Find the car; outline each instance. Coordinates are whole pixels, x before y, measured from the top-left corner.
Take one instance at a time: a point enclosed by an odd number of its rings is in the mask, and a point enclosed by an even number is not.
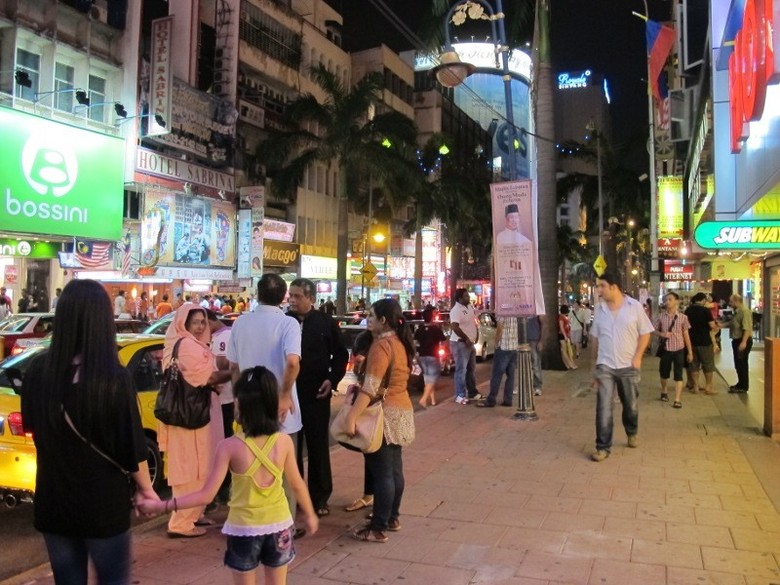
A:
[[[482,361],[495,354],[495,343],[497,323],[494,313],[487,311],[481,311],[477,316],[479,334],[479,338],[475,345],[477,360]]]
[[[18,340],[28,338],[40,338],[44,337],[50,333],[53,327],[54,313],[21,313],[8,316],[0,322],[0,339],[2,339],[2,344],[0,344],[0,359],[12,355],[14,346]]]
[[[366,325],[342,325],[340,328],[344,344],[349,353],[347,368],[345,375],[337,386],[335,392],[342,395],[345,395],[350,385],[357,383],[357,378],[353,370],[354,364],[354,357],[353,350],[355,341],[359,335],[367,330]],[[414,371],[410,376],[408,384],[409,391],[422,393],[424,383],[421,371],[415,375]]]
[[[24,432],[21,411],[21,381],[32,359],[48,350],[48,343],[28,349],[19,355],[9,357],[0,364],[0,497],[9,507],[21,502],[32,501],[35,489],[36,453],[33,438]],[[162,458],[157,443],[157,421],[154,415],[154,406],[162,374],[163,335],[121,334],[116,336],[119,361],[129,369],[138,395],[143,428],[146,439],[147,460],[153,485],[157,488],[161,487],[164,475]]]

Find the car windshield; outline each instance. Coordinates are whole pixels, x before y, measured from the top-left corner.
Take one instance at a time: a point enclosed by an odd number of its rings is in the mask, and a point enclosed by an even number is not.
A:
[[[16,389],[12,383],[8,375],[9,370],[14,370],[24,376],[27,369],[33,358],[46,349],[45,347],[34,347],[15,356],[10,357],[0,363],[0,387]]]
[[[173,321],[172,317],[171,319],[161,319],[153,323],[149,326],[142,332],[145,334],[165,334],[169,326]]]
[[[30,316],[14,315],[16,316],[10,316],[1,322],[0,323],[0,332],[10,333],[11,332],[21,332],[27,324],[31,321],[32,317]]]

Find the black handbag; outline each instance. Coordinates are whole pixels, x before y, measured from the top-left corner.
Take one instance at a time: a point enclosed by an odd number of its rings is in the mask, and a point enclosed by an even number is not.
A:
[[[154,411],[155,417],[162,422],[169,425],[190,429],[199,429],[210,422],[210,406],[212,387],[207,385],[198,387],[193,386],[186,381],[179,371],[177,359],[179,344],[183,341],[179,338],[174,347],[171,362],[164,372],[159,391],[156,399]]]

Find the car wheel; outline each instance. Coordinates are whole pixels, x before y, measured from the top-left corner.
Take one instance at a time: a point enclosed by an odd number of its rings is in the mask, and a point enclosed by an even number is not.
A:
[[[163,481],[163,461],[156,440],[148,436],[146,437],[147,461],[151,482],[154,489],[157,490],[162,487]]]

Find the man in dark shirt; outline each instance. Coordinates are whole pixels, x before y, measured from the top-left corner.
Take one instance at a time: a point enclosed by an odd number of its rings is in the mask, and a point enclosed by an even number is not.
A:
[[[426,308],[423,312],[424,324],[417,328],[414,335],[424,379],[424,392],[418,403],[426,409],[429,399],[431,405],[436,405],[435,392],[435,386],[441,372],[441,364],[439,358],[439,347],[446,342],[446,338],[440,326],[432,322],[434,310]]]
[[[296,383],[301,412],[304,441],[298,441],[297,459],[299,468],[303,475],[303,445],[305,440],[308,457],[308,469],[307,478],[309,490],[317,515],[322,516],[329,514],[328,500],[332,492],[332,479],[329,452],[329,438],[330,406],[332,393],[345,374],[348,354],[343,342],[338,324],[333,318],[325,313],[315,309],[316,287],[310,279],[298,278],[289,285],[289,307],[288,315],[297,319],[301,327],[301,367]]]
[[[713,389],[714,351],[713,336],[718,327],[707,304],[706,294],[699,292],[692,297],[690,306],[685,310],[685,314],[688,318],[690,325],[689,333],[693,350],[693,360],[688,367],[688,388],[695,393],[698,387],[698,378],[699,370],[704,370],[705,387],[700,390],[709,395],[717,393]]]

